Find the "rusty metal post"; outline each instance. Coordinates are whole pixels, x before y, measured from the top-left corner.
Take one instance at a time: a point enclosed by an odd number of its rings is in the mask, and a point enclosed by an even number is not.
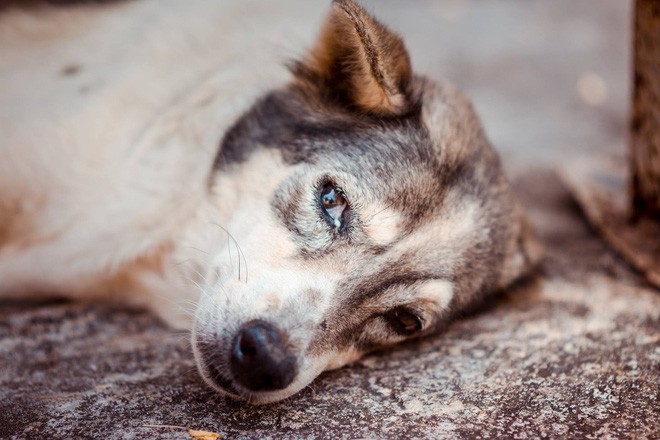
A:
[[[607,242],[643,274],[650,283],[660,288],[660,0],[636,0],[633,44],[634,60],[634,86],[629,144],[630,158],[626,160],[611,157],[592,155],[581,159],[577,158],[562,167],[560,174],[594,228],[600,232]]]
[[[635,5],[634,38],[634,84],[633,111],[631,123],[631,156],[632,186],[631,184],[633,218],[650,217],[660,221],[660,0],[637,0]]]

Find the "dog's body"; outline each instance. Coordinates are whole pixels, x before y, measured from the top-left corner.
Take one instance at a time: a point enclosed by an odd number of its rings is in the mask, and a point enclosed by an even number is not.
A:
[[[155,289],[136,286],[153,277],[147,274],[161,268],[175,241],[193,240],[183,237],[200,215],[217,146],[224,133],[260,94],[283,84],[289,77],[283,64],[290,49],[272,38],[285,36],[286,21],[264,30],[269,21],[249,14],[264,3],[239,0],[220,4],[211,2],[121,2],[104,6],[9,10],[0,19],[2,85],[0,89],[2,145],[0,152],[0,290],[7,294],[43,292],[88,298],[90,294],[104,297],[122,295],[128,300],[157,308],[164,300],[143,297]],[[168,280],[153,293],[172,302],[182,293]],[[170,306],[157,311],[173,325],[187,326]],[[239,47],[225,39],[242,34]],[[260,29],[258,38],[251,39],[246,29]],[[195,300],[195,289],[184,289],[190,300]]]
[[[174,326],[188,327],[190,304],[199,302],[192,336],[201,374],[216,390],[260,402],[279,400],[301,389],[323,370],[344,365],[368,350],[432,331],[489,292],[504,288],[532,265],[539,255],[513,200],[495,153],[490,147],[468,102],[453,88],[413,75],[402,41],[350,1],[336,1],[314,50],[288,70],[283,63],[307,45],[326,5],[301,0],[295,4],[238,0],[222,2],[146,0],[66,9],[8,10],[0,18],[0,130],[0,295],[13,297],[46,293],[81,298],[112,298],[148,307]],[[259,3],[263,14],[252,14]]]

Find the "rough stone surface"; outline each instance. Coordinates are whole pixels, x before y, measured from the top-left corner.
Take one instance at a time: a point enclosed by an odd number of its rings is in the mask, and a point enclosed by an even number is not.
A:
[[[347,368],[324,374],[307,389],[282,403],[256,407],[230,401],[207,389],[195,371],[186,334],[169,331],[148,314],[99,305],[60,302],[40,303],[0,303],[0,438],[191,438],[185,429],[147,426],[168,425],[219,432],[222,438],[312,438],[477,437],[657,438],[660,424],[660,296],[601,242],[589,229],[567,191],[549,169],[574,154],[592,150],[625,151],[627,80],[628,3],[620,0],[582,1],[397,2],[384,0],[371,8],[407,38],[415,61],[436,75],[450,77],[473,96],[496,145],[502,150],[519,194],[549,251],[536,276],[452,324],[444,333],[388,352],[374,354]],[[583,72],[595,72],[605,83],[608,96],[596,106],[588,88],[576,89]]]

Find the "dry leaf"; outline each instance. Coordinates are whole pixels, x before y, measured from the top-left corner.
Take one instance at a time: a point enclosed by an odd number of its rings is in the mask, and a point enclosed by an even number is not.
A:
[[[206,431],[196,430],[189,429],[188,431],[192,438],[198,440],[212,440],[217,439],[221,436],[218,433]]]

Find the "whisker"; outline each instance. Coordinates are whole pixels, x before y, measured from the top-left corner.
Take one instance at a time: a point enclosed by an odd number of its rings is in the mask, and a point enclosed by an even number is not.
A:
[[[152,293],[161,299],[166,301],[175,307],[176,310],[183,312],[185,316],[192,318],[196,317],[195,316],[194,312],[186,309],[182,306],[182,304],[175,300],[159,293],[155,291]]]
[[[208,252],[193,246],[186,246],[182,247],[185,249],[189,249],[197,251],[202,253],[206,255],[210,255],[209,254]]]
[[[388,209],[392,208],[393,204],[393,202],[390,202],[384,206],[383,209],[375,213],[370,217],[369,222],[371,222],[375,217]]]
[[[234,237],[227,229],[220,225],[212,221],[211,224],[223,230],[230,238],[234,243],[236,245],[239,258],[239,281],[241,278],[241,258],[242,256],[245,266],[245,282],[247,285],[248,279],[248,269],[247,260],[244,253],[241,248],[237,241]]]
[[[231,240],[227,240],[227,249],[229,257],[229,260],[232,272],[234,271],[233,260],[231,252]],[[239,268],[239,279],[240,277],[240,266]],[[240,256],[239,259],[240,261]]]

